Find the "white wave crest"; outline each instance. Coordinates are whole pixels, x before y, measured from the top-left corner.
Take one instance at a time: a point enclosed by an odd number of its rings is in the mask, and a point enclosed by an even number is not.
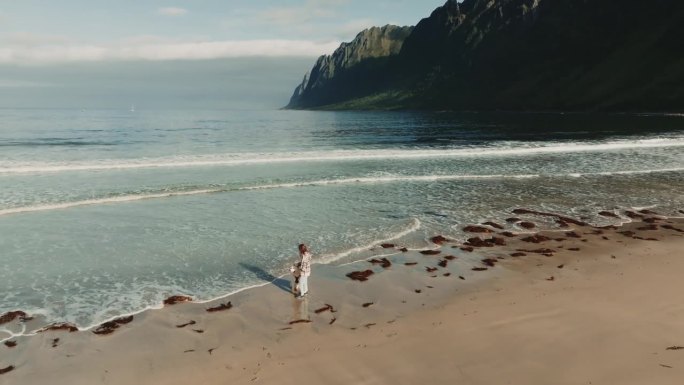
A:
[[[570,177],[574,178],[590,176],[632,175],[671,172],[683,172],[684,168],[669,168],[665,169],[636,170],[590,173],[573,173],[552,175],[526,174],[505,175],[501,174],[491,175],[414,175],[404,176],[400,175],[377,177],[367,177],[336,179],[326,179],[310,181],[268,184],[235,188],[224,188],[202,189],[184,191],[144,194],[134,194],[51,204],[17,207],[0,209],[0,216],[15,214],[64,209],[86,206],[108,204],[127,203],[144,200],[208,194],[235,191],[243,191],[288,188],[354,184],[372,184],[406,182],[430,182],[464,180],[530,179],[534,178],[547,177],[559,178]]]
[[[41,205],[20,207],[4,209],[0,210],[0,216],[13,214],[34,212],[65,209],[83,206],[118,203],[123,203],[150,199],[169,198],[167,197],[194,195],[212,193],[222,191],[215,189],[205,189],[201,190],[162,193],[154,194],[135,194],[120,196],[97,199],[93,199],[69,202]]]
[[[518,156],[542,154],[613,151],[633,149],[684,147],[684,137],[635,140],[624,140],[608,142],[540,143],[505,142],[495,146],[488,146],[442,149],[354,150],[266,153],[242,153],[143,159],[115,160],[99,160],[88,163],[76,162],[68,162],[62,163],[46,162],[0,163],[0,174],[54,173],[65,172],[120,170],[160,168],[177,168],[200,167],[231,166],[258,164],[374,160],[387,160],[472,157]]]
[[[306,182],[297,182],[289,183],[271,184],[241,188],[240,190],[252,190],[265,189],[288,188],[311,186],[340,185],[347,184],[367,184],[382,183],[405,182],[426,182],[437,181],[460,180],[493,179],[527,179],[540,177],[535,174],[508,175],[498,174],[496,175],[436,175],[414,176],[396,176],[374,177],[366,177],[339,179],[321,180]]]
[[[422,225],[419,219],[413,218],[411,225],[405,229],[394,234],[391,237],[374,241],[367,244],[346,250],[341,252],[323,255],[315,263],[326,264],[331,263],[360,252],[365,251],[376,246],[402,238],[418,230]]]

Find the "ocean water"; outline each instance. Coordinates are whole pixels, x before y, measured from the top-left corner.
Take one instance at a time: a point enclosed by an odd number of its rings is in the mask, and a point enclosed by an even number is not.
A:
[[[170,294],[187,294],[204,301],[259,284],[285,272],[296,257],[296,245],[304,241],[312,247],[317,263],[343,263],[358,259],[371,247],[387,240],[414,248],[426,247],[428,238],[437,234],[455,238],[466,237],[460,230],[466,224],[511,217],[511,210],[521,207],[568,214],[599,224],[622,222],[597,216],[597,211],[649,207],[665,215],[680,216],[684,206],[684,115],[480,114],[393,112],[213,111],[39,110],[4,110],[0,110],[0,313],[19,309],[42,316],[45,322],[70,321],[85,329],[117,316],[157,306]],[[551,229],[555,224],[540,222]]]

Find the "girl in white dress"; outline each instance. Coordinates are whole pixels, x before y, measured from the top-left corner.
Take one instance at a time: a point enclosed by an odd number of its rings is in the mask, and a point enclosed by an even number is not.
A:
[[[299,296],[297,297],[302,297],[308,293],[308,278],[311,273],[311,254],[305,244],[299,244],[298,248],[300,256],[300,268],[299,287]]]

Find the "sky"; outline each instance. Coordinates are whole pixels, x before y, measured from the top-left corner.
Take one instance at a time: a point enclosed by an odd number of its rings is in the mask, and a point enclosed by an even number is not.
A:
[[[0,108],[85,107],[113,108],[120,103],[135,103],[131,99],[142,99],[136,104],[158,108],[183,103],[183,95],[193,90],[204,106],[246,108],[249,104],[259,109],[285,105],[294,88],[319,55],[331,53],[342,41],[348,41],[365,28],[387,24],[414,25],[445,0],[151,0],[0,0]]]

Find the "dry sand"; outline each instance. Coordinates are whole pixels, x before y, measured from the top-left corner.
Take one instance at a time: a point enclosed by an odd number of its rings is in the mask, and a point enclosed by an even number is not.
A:
[[[635,230],[645,225],[634,222],[616,231],[635,231],[634,235],[605,230],[603,234],[592,234],[594,228],[574,226],[581,238],[568,237],[562,232],[545,233],[555,239],[536,244],[519,241],[521,237],[507,238],[507,246],[478,248],[471,254],[444,243],[438,256],[426,256],[414,251],[389,256],[392,266],[386,269],[363,262],[341,267],[316,266],[310,285],[312,291],[306,300],[296,300],[286,291],[284,281],[240,293],[212,304],[180,304],[134,316],[134,321],[118,328],[113,334],[101,336],[88,332],[51,332],[15,339],[17,347],[0,346],[0,370],[12,364],[15,369],[0,376],[0,384],[276,384],[564,384],[684,384],[684,349],[669,349],[684,345],[684,233],[669,229]],[[472,257],[504,258],[486,271],[472,272]],[[377,272],[365,283],[345,278],[344,273],[370,268]],[[530,250],[544,248],[556,250],[552,257],[533,253],[514,258],[508,255],[522,248]],[[233,308],[209,314],[205,309],[230,301]],[[443,268],[437,265],[447,254],[458,257]],[[684,220],[669,220],[675,228],[684,229]],[[654,241],[636,239],[632,236],[659,239]],[[328,303],[334,311],[320,311]],[[180,328],[176,326],[192,321],[196,323]],[[407,267],[404,262],[419,262]]]

